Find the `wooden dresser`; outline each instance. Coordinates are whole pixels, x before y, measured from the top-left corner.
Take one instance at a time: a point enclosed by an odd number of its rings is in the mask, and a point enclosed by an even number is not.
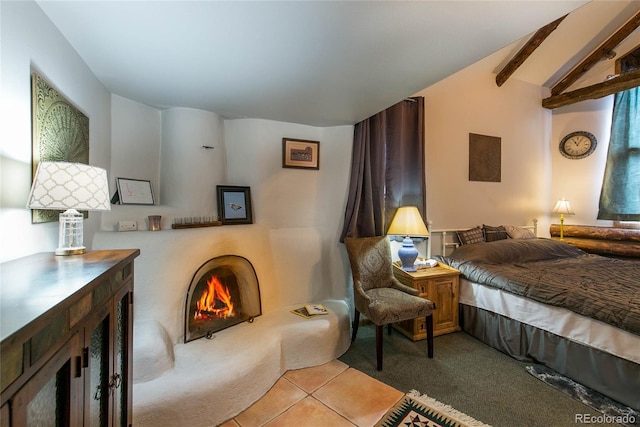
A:
[[[418,290],[420,296],[433,302],[437,305],[433,315],[434,336],[454,332],[460,330],[458,315],[459,291],[459,271],[453,268],[440,263],[435,267],[423,269],[413,272],[405,272],[400,266],[400,262],[395,262],[393,266],[394,276],[403,284]],[[426,339],[426,326],[424,318],[419,318],[393,324],[393,327],[414,341]]]
[[[72,426],[90,425],[111,426],[132,426],[132,376],[133,294],[134,260],[140,253],[138,249],[90,251],[82,255],[56,256],[52,253],[41,253],[1,264],[0,313],[1,354],[0,377],[1,392],[0,411],[0,427],[41,425]]]

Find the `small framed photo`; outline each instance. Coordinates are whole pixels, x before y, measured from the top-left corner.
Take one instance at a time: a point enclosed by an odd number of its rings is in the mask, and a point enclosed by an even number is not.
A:
[[[253,223],[252,208],[250,192],[250,187],[240,186],[226,186],[216,185],[217,192],[218,212],[219,220],[223,225],[232,224],[249,224]]]
[[[154,205],[154,199],[151,182],[147,180],[143,180],[124,178],[116,178],[117,194],[120,204],[143,205]]]
[[[312,169],[319,170],[319,141],[315,141],[287,138],[283,138],[283,168],[289,168]]]

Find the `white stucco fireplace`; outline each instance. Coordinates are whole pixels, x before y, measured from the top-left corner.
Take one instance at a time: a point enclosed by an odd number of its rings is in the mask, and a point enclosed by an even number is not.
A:
[[[324,289],[319,288],[322,260],[321,237],[316,230],[309,228],[271,229],[257,224],[179,230],[141,231],[120,233],[103,231],[96,234],[92,248],[138,248],[142,251],[135,264],[134,319],[134,364],[134,422],[136,426],[216,425],[236,415],[264,395],[286,370],[318,365],[338,357],[346,351],[350,343],[349,307],[345,299],[332,299],[330,282]],[[249,260],[258,283],[262,315],[212,333],[210,339],[198,339],[185,343],[186,294],[194,277],[211,260],[230,256]],[[307,320],[289,311],[309,302],[322,302],[329,308],[330,315]],[[308,263],[292,266],[289,262],[292,250],[299,258],[301,250]]]

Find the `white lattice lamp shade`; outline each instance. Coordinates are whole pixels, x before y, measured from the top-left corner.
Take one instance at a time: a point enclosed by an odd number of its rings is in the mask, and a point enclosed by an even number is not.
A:
[[[59,248],[54,252],[58,255],[68,255],[84,253],[86,249],[83,245],[83,215],[77,210],[101,211],[110,210],[108,183],[106,170],[96,167],[79,163],[57,162],[40,162],[37,169],[29,196],[27,206],[32,209],[59,210],[67,210],[60,214],[59,237]]]

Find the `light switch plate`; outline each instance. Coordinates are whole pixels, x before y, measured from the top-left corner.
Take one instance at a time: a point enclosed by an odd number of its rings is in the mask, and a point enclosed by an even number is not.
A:
[[[118,231],[136,231],[137,229],[137,223],[134,221],[119,221],[118,224]]]

